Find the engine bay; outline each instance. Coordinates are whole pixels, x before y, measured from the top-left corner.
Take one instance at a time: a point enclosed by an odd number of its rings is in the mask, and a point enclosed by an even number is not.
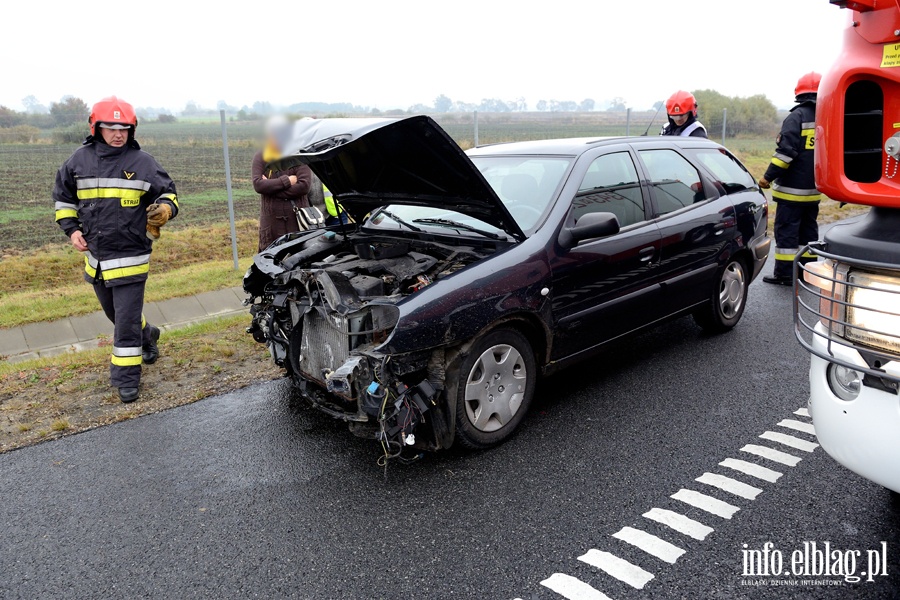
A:
[[[416,427],[443,419],[425,419],[443,386],[442,371],[434,368],[431,354],[396,356],[381,354],[378,349],[398,323],[401,312],[397,305],[406,298],[489,256],[497,249],[495,243],[454,245],[432,240],[410,239],[354,233],[346,236],[332,231],[299,234],[258,254],[243,283],[250,296],[252,321],[249,331],[258,342],[266,344],[276,364],[285,368],[302,394],[323,411],[348,422],[353,433],[381,440],[386,456],[398,455],[406,446],[431,447],[436,445],[434,432],[413,434]]]

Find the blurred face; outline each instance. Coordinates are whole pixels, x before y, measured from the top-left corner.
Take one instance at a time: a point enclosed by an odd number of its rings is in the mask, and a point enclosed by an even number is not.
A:
[[[678,128],[684,125],[688,118],[688,114],[684,114],[672,115],[670,114],[669,116]]]
[[[128,139],[129,129],[109,129],[100,127],[100,129],[103,140],[110,146],[115,147],[120,147],[124,146]]]

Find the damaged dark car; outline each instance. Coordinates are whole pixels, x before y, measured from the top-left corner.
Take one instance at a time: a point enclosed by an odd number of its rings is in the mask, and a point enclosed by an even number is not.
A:
[[[704,139],[661,137],[546,140],[479,147],[466,153],[429,117],[401,119],[332,119],[296,122],[291,149],[276,167],[307,163],[351,218],[351,223],[284,236],[256,256],[244,279],[253,318],[249,331],[287,371],[302,395],[321,411],[347,422],[353,433],[380,441],[387,457],[399,456],[405,448],[436,450],[459,444],[476,450],[497,445],[515,430],[530,406],[538,378],[591,356],[610,342],[668,319],[689,315],[705,330],[724,332],[738,324],[746,304],[749,284],[758,275],[769,252],[766,200],[746,168],[722,146]]]

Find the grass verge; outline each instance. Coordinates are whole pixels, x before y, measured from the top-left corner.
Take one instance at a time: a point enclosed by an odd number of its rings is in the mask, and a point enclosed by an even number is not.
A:
[[[244,272],[249,266],[257,244],[257,222],[250,220],[239,222],[237,228],[240,252],[239,270],[234,270],[231,256],[230,233],[228,224],[163,231],[163,236],[155,247],[144,301],[161,301],[239,285]],[[9,327],[87,314],[99,309],[92,288],[83,281],[83,255],[68,246],[53,246],[22,255],[4,257],[0,264],[0,325]]]
[[[155,365],[143,367],[141,399],[127,406],[119,401],[116,390],[109,386],[109,347],[14,364],[0,363],[0,452],[73,433],[194,402],[203,398],[241,388],[251,383],[280,377],[282,372],[274,366],[264,346],[255,342],[244,330],[250,316],[238,316],[211,321],[164,334],[160,343],[161,357]]]

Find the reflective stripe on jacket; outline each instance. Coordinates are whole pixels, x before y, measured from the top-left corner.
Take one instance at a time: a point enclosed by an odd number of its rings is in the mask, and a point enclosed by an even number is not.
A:
[[[168,203],[175,218],[179,209],[174,182],[152,156],[142,151],[135,140],[118,149],[89,138],[84,145],[73,153],[58,171],[53,193],[57,223],[68,237],[77,230],[82,231],[89,249],[85,259],[85,277],[90,283],[102,279],[107,286],[131,283],[147,279],[152,243],[146,234],[146,208],[153,203]]]
[[[794,107],[784,121],[780,133],[776,139],[777,147],[764,176],[765,179],[772,182],[772,194],[774,201],[815,202],[821,200],[821,194],[816,190],[814,168],[815,127],[815,101],[807,100]]]

